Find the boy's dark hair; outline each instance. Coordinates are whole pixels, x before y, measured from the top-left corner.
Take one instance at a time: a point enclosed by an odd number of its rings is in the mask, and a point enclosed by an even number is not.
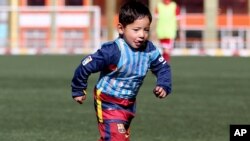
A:
[[[148,17],[150,22],[152,21],[152,16],[150,11],[148,7],[142,3],[137,1],[130,1],[126,3],[121,7],[119,14],[119,23],[120,23],[125,27],[129,24],[133,23],[136,19],[141,18]]]

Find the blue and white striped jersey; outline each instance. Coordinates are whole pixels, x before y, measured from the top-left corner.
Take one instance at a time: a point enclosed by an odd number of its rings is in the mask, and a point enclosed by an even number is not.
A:
[[[83,90],[87,89],[87,79],[91,73],[100,72],[100,77],[96,85],[97,89],[101,90],[101,92],[114,97],[128,99],[135,98],[138,93],[139,89],[142,84],[145,77],[149,68],[156,75],[157,79],[156,85],[162,87],[166,90],[168,94],[171,92],[171,72],[170,67],[166,61],[162,58],[159,52],[153,44],[149,40],[146,44],[144,48],[136,49],[130,47],[122,38],[119,38],[114,41],[106,43],[95,53],[85,57],[82,62],[76,70],[71,84],[72,88],[72,96],[78,96],[83,95]]]

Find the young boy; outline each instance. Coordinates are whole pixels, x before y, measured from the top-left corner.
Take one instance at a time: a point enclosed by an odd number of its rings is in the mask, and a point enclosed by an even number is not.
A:
[[[91,73],[100,72],[100,76],[94,91],[95,108],[98,122],[98,128],[101,136],[99,141],[129,141],[129,126],[135,114],[136,99],[139,89],[149,68],[156,75],[157,79],[156,86],[152,92],[159,98],[165,98],[171,91],[171,72],[169,64],[165,61],[151,41],[148,41],[150,26],[152,19],[151,13],[147,7],[141,3],[131,1],[122,6],[119,15],[119,22],[118,27],[119,37],[113,41],[103,44],[101,48],[93,54],[86,56],[76,70],[72,82],[72,95],[75,101],[82,104],[86,97],[87,82],[88,78]]]

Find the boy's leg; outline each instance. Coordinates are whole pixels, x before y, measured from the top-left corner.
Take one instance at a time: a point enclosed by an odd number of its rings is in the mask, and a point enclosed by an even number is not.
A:
[[[98,126],[101,137],[100,137],[99,141],[129,141],[129,125],[127,124],[122,123],[124,122],[106,122],[104,123],[98,123]]]

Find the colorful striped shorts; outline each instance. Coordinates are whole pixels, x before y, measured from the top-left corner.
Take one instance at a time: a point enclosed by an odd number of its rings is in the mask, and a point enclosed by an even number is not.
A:
[[[99,140],[100,141],[129,141],[129,127],[132,120],[134,118],[136,105],[135,99],[125,99],[117,98],[113,97],[101,92],[100,90],[95,90],[94,100],[97,119],[98,121],[98,128],[101,136]]]

